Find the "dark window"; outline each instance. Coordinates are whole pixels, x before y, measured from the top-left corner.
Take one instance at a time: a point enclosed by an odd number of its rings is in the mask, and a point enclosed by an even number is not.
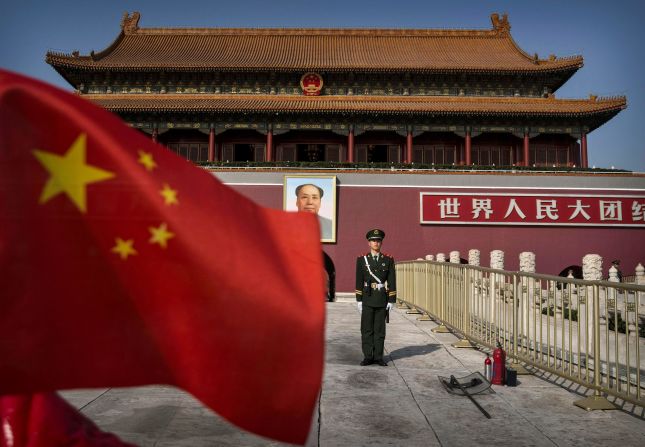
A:
[[[290,144],[283,144],[278,146],[276,153],[277,155],[277,161],[296,161],[296,145]]]
[[[233,154],[233,161],[254,161],[254,149],[253,145],[249,144],[235,144]]]
[[[413,158],[415,163],[417,162],[425,164],[450,165],[456,162],[456,155],[457,147],[453,145],[435,144],[437,145],[414,145]]]
[[[325,161],[333,161],[335,162],[342,161],[341,149],[341,145],[337,144],[326,144],[325,147]]]
[[[202,144],[199,146],[198,161],[208,161],[208,145],[206,144]]]
[[[368,145],[368,162],[388,162],[388,145]]]
[[[194,162],[198,161],[199,157],[199,144],[191,144],[188,146],[189,150],[188,155],[188,159],[193,162]]]
[[[324,160],[324,156],[325,144],[297,144],[297,161],[302,161],[313,162],[320,161]]]

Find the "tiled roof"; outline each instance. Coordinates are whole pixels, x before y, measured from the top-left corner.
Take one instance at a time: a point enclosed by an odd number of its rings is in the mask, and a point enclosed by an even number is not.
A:
[[[101,52],[90,55],[47,53],[47,62],[56,67],[65,67],[89,70],[122,70],[126,71],[162,69],[185,70],[209,70],[334,71],[398,71],[435,72],[458,71],[481,72],[531,72],[574,71],[583,66],[582,56],[540,59],[521,50],[510,36],[510,25],[505,16],[501,19],[494,13],[492,17],[493,28],[488,30],[372,29],[310,29],[142,28],[138,27],[139,14],[135,13],[124,18],[121,32],[112,45]]]
[[[627,106],[625,97],[606,98],[572,99],[511,97],[465,97],[443,96],[327,96],[216,94],[104,94],[82,96],[109,110],[116,112],[145,112],[149,111],[162,112],[259,112],[263,113],[282,112],[309,113],[369,113],[378,112],[389,113],[454,115],[458,114],[481,115],[515,115],[584,116],[607,112],[618,112]]]

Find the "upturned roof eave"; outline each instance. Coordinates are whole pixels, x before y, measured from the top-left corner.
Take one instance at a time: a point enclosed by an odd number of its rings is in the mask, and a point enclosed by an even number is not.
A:
[[[134,65],[130,66],[98,64],[94,62],[86,62],[79,61],[72,57],[66,60],[58,56],[54,57],[47,56],[46,62],[58,70],[73,69],[86,71],[103,72],[115,71],[122,72],[154,72],[158,71],[173,72],[198,72],[207,71],[236,72],[257,72],[261,71],[274,72],[301,72],[310,71],[333,72],[371,72],[376,73],[380,72],[423,73],[465,73],[518,74],[535,75],[570,71],[572,76],[582,65],[582,60],[567,65],[551,66],[537,66],[533,68],[515,68],[471,66],[459,67],[416,67],[412,66],[404,67],[380,67],[355,65],[351,66],[317,66],[313,65],[288,67],[270,66],[233,66],[199,65],[190,66],[184,65],[177,66],[163,65]]]
[[[157,114],[170,113],[196,113],[225,114],[236,113],[261,115],[268,115],[274,118],[278,115],[304,115],[372,117],[376,114],[394,116],[408,117],[407,123],[410,117],[452,117],[457,118],[461,117],[480,118],[514,118],[520,120],[528,120],[549,118],[562,119],[568,118],[580,121],[588,128],[587,132],[591,132],[606,123],[619,113],[623,108],[591,112],[558,114],[550,113],[520,112],[473,112],[451,111],[415,112],[398,111],[394,112],[385,112],[381,110],[334,110],[316,111],[286,110],[265,110],[259,111],[254,109],[224,110],[197,109],[193,110],[180,110],[169,108],[165,109],[149,110],[111,108],[105,109],[117,114],[122,113],[153,113]]]
[[[189,107],[178,105],[171,106],[161,104],[157,106],[138,106],[134,104],[120,106],[108,104],[112,99],[107,95],[87,97],[87,99],[100,105],[108,110],[119,112],[161,112],[218,113],[252,113],[265,114],[281,113],[304,114],[371,114],[375,113],[397,115],[478,115],[501,116],[534,116],[571,117],[592,116],[607,113],[617,113],[626,108],[626,99],[608,100],[606,106],[594,110],[566,111],[494,110],[467,110],[466,108],[449,110],[426,110],[410,108],[406,109],[389,109],[382,107],[367,107],[309,108],[267,107],[261,108],[248,106],[224,107],[214,104],[206,106],[197,106]]]
[[[224,114],[237,113],[264,115],[265,114],[273,115],[277,114],[310,115],[368,115],[372,116],[375,114],[405,116],[478,116],[507,117],[540,118],[550,117],[559,118],[575,118],[592,117],[612,112],[612,117],[623,109],[616,109],[588,112],[563,113],[545,112],[524,112],[488,111],[484,112],[480,111],[386,111],[378,109],[330,110],[303,110],[265,109],[259,110],[250,108],[244,109],[216,109],[206,108],[184,109],[167,107],[154,109],[144,109],[121,107],[103,107],[107,110],[117,113],[141,112],[148,113],[175,113],[179,112],[202,113],[220,113]]]

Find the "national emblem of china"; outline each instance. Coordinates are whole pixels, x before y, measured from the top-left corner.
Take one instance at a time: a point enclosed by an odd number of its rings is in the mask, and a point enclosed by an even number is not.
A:
[[[322,88],[323,84],[323,80],[321,76],[316,73],[310,72],[305,74],[301,77],[300,84],[304,95],[309,96],[316,96],[320,95]]]

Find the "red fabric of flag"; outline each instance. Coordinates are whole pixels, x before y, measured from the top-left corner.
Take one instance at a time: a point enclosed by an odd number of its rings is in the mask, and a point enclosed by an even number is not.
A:
[[[114,435],[101,431],[94,423],[85,417],[54,392],[49,393],[38,393],[31,395],[12,395],[0,396],[0,447],[48,447],[55,446],[78,447],[135,447],[122,441]]]
[[[313,215],[262,208],[216,180],[211,174],[180,158],[124,124],[117,117],[79,97],[16,74],[0,72],[0,395],[83,387],[126,386],[160,383],[173,384],[190,392],[222,416],[244,429],[279,440],[302,444],[306,439],[322,377],[324,341],[324,279],[318,225]]]

